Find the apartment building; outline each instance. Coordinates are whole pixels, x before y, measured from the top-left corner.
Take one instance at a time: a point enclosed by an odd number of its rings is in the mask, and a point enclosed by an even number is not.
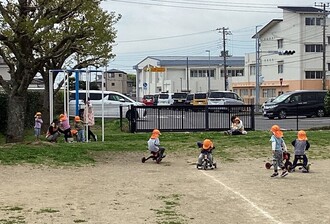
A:
[[[276,96],[284,92],[295,90],[319,90],[323,89],[323,81],[325,81],[325,87],[329,90],[330,60],[330,50],[328,46],[326,49],[326,75],[323,79],[323,15],[323,10],[315,7],[291,7],[279,6],[283,11],[283,19],[274,19],[260,29],[252,38],[259,38],[259,61],[260,103],[264,102],[267,98]],[[243,97],[247,101],[251,103],[255,103],[256,70],[257,60],[256,53],[245,55],[245,76],[238,77],[233,84],[233,90]],[[325,26],[325,37],[326,45],[330,44],[330,32],[328,26]],[[330,24],[328,17],[325,24]],[[287,54],[283,54],[284,51],[291,51]]]

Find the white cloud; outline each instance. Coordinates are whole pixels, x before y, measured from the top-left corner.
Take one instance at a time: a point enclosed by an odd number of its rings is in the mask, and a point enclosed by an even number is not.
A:
[[[118,36],[116,40],[118,45],[114,47],[114,53],[117,55],[114,61],[110,63],[109,68],[114,68],[130,73],[135,73],[132,67],[148,56],[157,55],[180,55],[184,56],[197,55],[206,55],[205,50],[211,50],[211,55],[219,55],[222,48],[222,34],[215,30],[218,28],[225,27],[229,29],[232,34],[227,36],[226,48],[233,56],[244,56],[245,53],[253,52],[255,48],[254,43],[256,42],[251,38],[255,33],[256,25],[265,25],[271,20],[277,18],[282,18],[282,10],[277,8],[277,6],[314,6],[314,1],[306,0],[275,0],[270,3],[259,0],[233,0],[229,1],[205,0],[134,0],[108,0],[102,3],[103,8],[108,11],[113,11],[118,14],[122,14],[122,18],[115,26],[118,31]]]

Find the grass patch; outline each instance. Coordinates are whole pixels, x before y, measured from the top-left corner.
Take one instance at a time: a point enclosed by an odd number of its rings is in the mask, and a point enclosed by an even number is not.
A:
[[[105,141],[101,143],[101,121],[97,120],[96,124],[93,130],[98,136],[99,142],[79,143],[66,143],[62,140],[55,144],[42,141],[38,143],[34,142],[33,130],[26,130],[26,141],[22,143],[12,144],[5,144],[5,139],[3,135],[0,135],[0,164],[10,165],[28,163],[32,164],[59,165],[69,165],[78,166],[95,163],[95,155],[99,152],[105,153],[110,152],[137,152],[146,153],[147,141],[150,137],[150,133],[138,133],[134,134],[122,131],[121,132],[119,120],[113,119],[107,119],[105,122]],[[271,154],[270,135],[270,131],[250,131],[247,135],[241,136],[227,136],[220,132],[197,132],[185,133],[163,132],[160,137],[161,145],[165,147],[168,154],[182,153],[191,156],[197,157],[199,153],[196,142],[208,138],[212,139],[216,148],[213,152],[215,157],[221,159],[221,161],[234,161],[241,158],[268,158]],[[308,130],[307,134],[311,147],[308,153],[309,159],[330,159],[330,148],[328,139],[330,134],[330,130]],[[293,147],[291,143],[296,137],[296,131],[284,131],[284,138],[290,152],[293,153]],[[123,124],[127,125],[127,122]]]
[[[37,214],[46,213],[56,213],[60,211],[55,209],[49,208],[45,208],[43,209],[39,209],[41,210],[37,211]]]
[[[183,215],[179,214],[176,210],[176,208],[180,206],[179,202],[180,198],[180,195],[176,194],[170,194],[172,195],[163,196],[165,195],[157,196],[158,201],[159,200],[163,200],[161,201],[165,204],[159,209],[152,209],[154,210],[156,214],[158,219],[157,223],[160,224],[183,224],[187,223],[185,220]]]

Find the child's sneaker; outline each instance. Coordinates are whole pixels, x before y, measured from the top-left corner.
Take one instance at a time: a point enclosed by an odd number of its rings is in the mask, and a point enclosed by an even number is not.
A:
[[[274,172],[271,176],[272,177],[274,177],[278,176],[278,172]]]
[[[282,172],[281,177],[284,177],[288,175],[288,170],[287,172],[286,170]]]

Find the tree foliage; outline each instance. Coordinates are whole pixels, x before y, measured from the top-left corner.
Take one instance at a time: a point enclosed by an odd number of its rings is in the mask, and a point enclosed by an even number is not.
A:
[[[324,99],[324,103],[326,112],[329,116],[330,114],[330,90],[328,90],[326,95]]]
[[[8,94],[9,120],[7,134],[7,142],[13,142],[22,140],[24,130],[18,126],[23,126],[25,117],[24,113],[26,109],[26,93],[29,85],[37,73],[41,74],[44,80],[46,88],[44,103],[44,110],[48,106],[48,73],[50,69],[61,69],[66,67],[77,68],[86,68],[91,65],[98,67],[107,64],[108,60],[114,57],[112,53],[112,46],[116,37],[116,31],[113,26],[120,20],[120,15],[116,16],[114,12],[109,13],[100,7],[101,0],[13,0],[0,3],[0,19],[1,23],[0,32],[0,55],[9,68],[10,80],[4,80],[0,74],[0,84]],[[53,80],[55,80],[57,74],[55,72]]]

